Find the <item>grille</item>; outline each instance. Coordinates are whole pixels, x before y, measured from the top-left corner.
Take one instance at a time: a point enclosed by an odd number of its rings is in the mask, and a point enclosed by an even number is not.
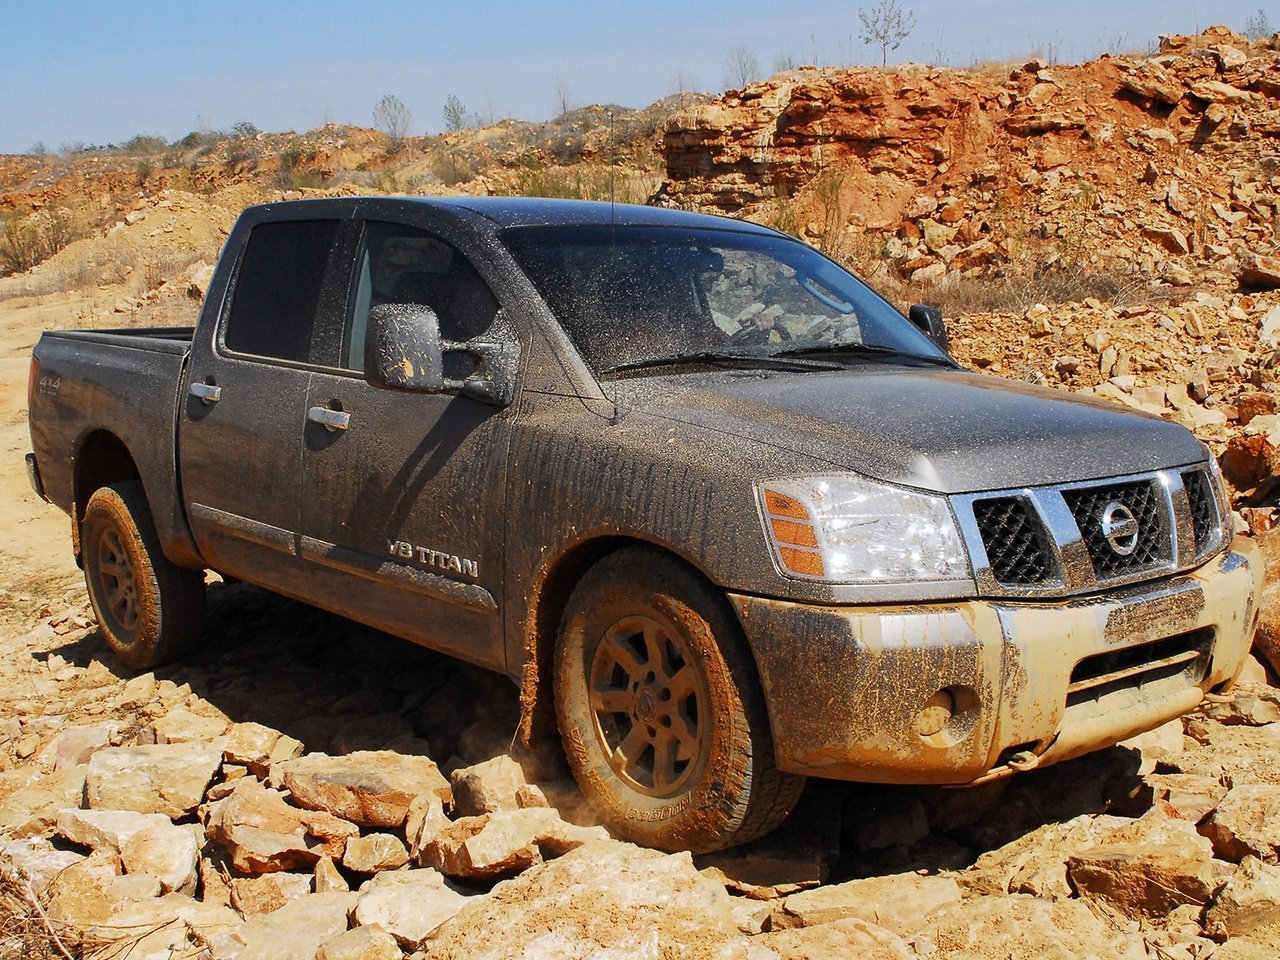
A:
[[[1025,499],[1016,496],[974,501],[973,510],[993,574],[1000,583],[1015,585],[1041,584],[1050,579],[1052,568],[1047,538],[1038,517]]]
[[[1094,568],[1095,575],[1100,579],[1123,575],[1166,562],[1169,544],[1167,511],[1162,493],[1155,479],[1062,491],[1063,496],[1077,523]],[[1131,553],[1125,555],[1113,548],[1103,531],[1103,514],[1111,503],[1120,503],[1131,512],[1138,525],[1137,541]]]
[[[1191,508],[1191,515],[1194,531],[1196,555],[1201,555],[1213,546],[1218,538],[1219,532],[1217,509],[1210,479],[1203,470],[1185,472],[1182,477]]]
[[[1097,699],[1117,690],[1136,687],[1186,672],[1193,683],[1202,679],[1214,638],[1213,628],[1200,629],[1152,642],[1094,655],[1078,662],[1071,675],[1067,701],[1069,707],[1085,701]]]

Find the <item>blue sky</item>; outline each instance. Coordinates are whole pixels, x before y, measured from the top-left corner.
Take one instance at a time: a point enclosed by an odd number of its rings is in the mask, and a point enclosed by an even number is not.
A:
[[[601,102],[640,107],[679,89],[724,90],[726,53],[736,43],[751,49],[767,75],[782,57],[824,64],[878,63],[880,53],[858,41],[857,2],[755,0],[622,3],[607,0],[527,3],[500,1],[468,4],[427,0],[196,2],[184,1],[0,0],[0,152],[24,152],[40,141],[53,151],[68,143],[107,144],[145,133],[173,140],[195,129],[224,129],[242,120],[274,132],[309,129],[327,122],[372,126],[372,110],[382,94],[394,93],[413,111],[413,134],[439,132],[444,99],[455,93],[472,112],[540,121],[557,113],[561,87],[575,106]],[[1144,48],[1163,32],[1188,33],[1218,22],[1238,28],[1260,8],[1280,30],[1280,1],[1265,0],[902,0],[918,19],[916,29],[890,61],[972,62],[1020,57],[1039,50],[1073,62],[1115,45]]]

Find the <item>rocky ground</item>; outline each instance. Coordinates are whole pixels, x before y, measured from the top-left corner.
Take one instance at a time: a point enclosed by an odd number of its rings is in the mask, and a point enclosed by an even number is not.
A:
[[[330,127],[304,135],[254,134],[146,159],[107,151],[75,158],[0,158],[0,214],[70,241],[34,269],[0,280],[0,957],[189,958],[577,957],[872,958],[1273,958],[1280,953],[1280,697],[1261,662],[1280,668],[1280,571],[1272,570],[1256,652],[1232,698],[1125,745],[976,791],[811,783],[795,816],[774,835],[739,851],[702,857],[656,853],[613,840],[591,822],[553,749],[516,749],[517,692],[504,680],[242,584],[212,583],[206,646],[184,664],[136,676],[110,655],[95,628],[70,553],[66,517],[33,497],[24,475],[27,358],[41,328],[190,323],[222,240],[246,203],[323,192],[524,192],[588,195],[610,181],[591,163],[618,156],[628,191],[660,178],[644,146],[661,136],[665,202],[740,212],[787,228],[860,267],[900,303],[933,298],[950,304],[953,353],[970,367],[1086,393],[1186,423],[1219,454],[1246,526],[1280,559],[1280,533],[1272,533],[1280,460],[1280,280],[1267,280],[1277,248],[1280,50],[1219,31],[1166,41],[1158,56],[1002,71],[799,71],[672,115],[677,103],[610,118],[592,107],[549,125],[506,124],[395,145],[374,132]]]

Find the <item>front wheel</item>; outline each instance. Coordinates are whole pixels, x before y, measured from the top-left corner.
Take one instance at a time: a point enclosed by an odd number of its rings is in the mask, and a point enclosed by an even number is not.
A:
[[[134,481],[99,488],[89,498],[81,524],[82,561],[88,592],[97,620],[111,650],[127,665],[145,670],[182,655],[199,640],[205,597],[203,573],[178,567],[163,554],[141,483]]]
[[[668,850],[712,851],[761,837],[783,821],[798,799],[805,779],[781,773],[774,765],[767,715],[754,667],[739,627],[722,596],[693,572],[654,550],[633,548],[610,555],[590,570],[572,594],[562,624],[555,669],[557,719],[568,761],[581,788],[614,833],[637,843]]]

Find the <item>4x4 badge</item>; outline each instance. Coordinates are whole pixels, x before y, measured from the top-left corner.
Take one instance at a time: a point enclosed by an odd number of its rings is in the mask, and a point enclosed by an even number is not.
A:
[[[1122,503],[1112,500],[1103,510],[1100,523],[1101,531],[1114,552],[1119,556],[1126,557],[1134,553],[1139,540],[1139,524],[1131,510]]]

